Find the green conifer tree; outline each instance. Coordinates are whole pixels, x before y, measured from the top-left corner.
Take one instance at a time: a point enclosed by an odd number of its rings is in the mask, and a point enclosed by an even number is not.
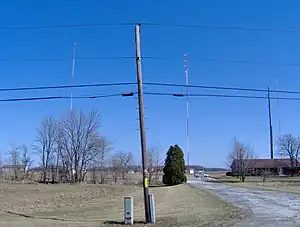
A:
[[[163,179],[163,183],[169,186],[173,185],[177,185],[187,181],[187,179],[185,175],[185,167],[184,154],[181,148],[177,145],[173,146],[170,146],[170,147],[166,155],[165,164],[163,171],[164,172]]]

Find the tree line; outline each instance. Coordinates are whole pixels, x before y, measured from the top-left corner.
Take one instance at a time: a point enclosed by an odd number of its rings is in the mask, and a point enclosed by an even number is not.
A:
[[[50,172],[52,182],[56,181],[65,182],[73,182],[75,183],[84,181],[86,175],[88,171],[92,173],[92,181],[96,184],[96,174],[100,173],[100,183],[105,183],[105,179],[109,173],[117,183],[118,178],[124,179],[126,174],[131,170],[134,163],[134,157],[132,152],[122,151],[114,151],[112,142],[101,132],[102,120],[99,110],[93,109],[87,112],[74,110],[59,119],[52,116],[48,116],[42,119],[38,128],[36,137],[33,144],[32,149],[39,158],[39,169],[43,173],[40,181],[45,183],[49,181],[48,176]],[[17,180],[19,168],[24,168],[23,178],[29,177],[27,176],[33,160],[24,144],[20,146],[12,146],[9,154],[14,173],[13,180]],[[149,181],[153,178],[158,178],[159,171],[156,167],[162,165],[160,153],[155,147],[147,149],[147,169],[149,176]]]

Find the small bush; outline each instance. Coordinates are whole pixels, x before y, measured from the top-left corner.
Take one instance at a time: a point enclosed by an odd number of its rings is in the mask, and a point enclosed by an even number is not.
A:
[[[235,177],[239,175],[233,172],[226,172],[226,176],[230,176]]]

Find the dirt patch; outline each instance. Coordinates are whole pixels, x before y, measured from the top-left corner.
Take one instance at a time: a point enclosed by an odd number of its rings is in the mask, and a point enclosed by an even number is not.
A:
[[[144,214],[143,197],[142,188],[138,186],[116,185],[48,185],[0,184],[0,204],[1,208],[0,219],[0,226],[109,226],[119,226],[123,218],[123,196],[129,195],[134,197],[135,212],[134,217],[137,222],[135,226],[143,226]],[[156,206],[157,226],[226,226],[240,214],[240,210],[233,206],[226,204],[221,200],[207,192],[192,187],[188,185],[180,185],[172,187],[158,187],[149,189],[155,196]]]

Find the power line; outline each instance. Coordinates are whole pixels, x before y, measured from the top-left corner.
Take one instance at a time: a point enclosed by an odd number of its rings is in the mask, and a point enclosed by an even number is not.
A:
[[[129,92],[127,93],[121,93],[102,95],[92,95],[74,96],[73,97],[67,96],[48,96],[34,97],[16,98],[0,99],[0,102],[9,102],[28,101],[34,101],[51,100],[59,100],[57,99],[64,100],[62,99],[68,100],[72,98],[75,99],[95,99],[104,98],[128,96],[132,96],[136,94],[137,93]]]
[[[65,24],[58,24],[38,25],[18,25],[6,26],[2,26],[1,25],[0,30],[18,30],[23,29],[21,30],[30,29],[45,29],[64,28],[78,28],[97,27],[113,27],[128,26],[132,26],[136,24],[137,23],[128,22],[124,22],[126,23],[85,23]]]
[[[295,34],[299,34],[300,31],[291,29],[273,28],[257,28],[241,26],[228,26],[220,25],[198,24],[172,23],[167,23],[145,22],[131,22],[109,23],[103,23],[99,22],[97,23],[85,23],[63,24],[59,24],[37,25],[22,25],[0,26],[0,30],[15,30],[38,29],[44,29],[67,28],[82,28],[105,27],[116,27],[129,26],[133,26],[137,24],[141,24],[143,26],[157,26],[168,27],[189,28],[207,29],[228,30],[240,31],[257,32],[273,32],[278,33]]]
[[[197,62],[212,63],[231,64],[248,64],[267,65],[273,65],[289,67],[300,67],[300,63],[292,62],[281,63],[269,61],[263,61],[265,60],[257,61],[253,61],[241,59],[223,59],[205,58],[189,57],[190,60]],[[179,60],[179,58],[177,57],[168,57],[156,56],[158,57],[153,57],[153,59],[162,60]]]
[[[226,98],[230,98],[251,99],[268,99],[268,97],[266,96],[260,96],[242,95],[238,95],[216,94],[207,94],[195,93],[191,93],[187,95],[190,97],[205,97]],[[42,96],[40,97],[32,97],[16,98],[0,99],[0,102],[8,102],[29,101],[33,101],[54,100],[68,100],[72,98],[69,96]],[[126,93],[107,94],[105,95],[89,95],[77,96],[73,96],[73,99],[98,99],[102,98],[119,97],[131,97],[137,94],[137,92],[128,92]],[[162,92],[144,92],[144,95],[154,96],[185,97],[186,95],[187,94],[180,93]],[[300,101],[300,97],[270,97],[270,99],[288,100],[295,101]]]
[[[252,61],[240,59],[217,59],[209,58],[205,59],[205,58],[200,59],[191,57],[188,59],[192,60],[206,63],[237,64],[247,64],[270,65],[277,65],[287,67],[300,67],[300,63],[290,62],[285,63],[281,64],[277,62],[261,61]],[[17,62],[58,62],[69,61],[69,58],[63,57],[29,57],[25,58],[0,58],[0,63]],[[129,60],[137,58],[134,56],[87,56],[85,57],[76,57],[76,60],[83,61],[93,61],[100,60],[98,61],[109,60]],[[147,59],[154,60],[176,60],[180,59],[175,57],[153,56],[144,56],[140,58],[147,60]]]
[[[254,99],[268,99],[268,97],[266,96],[260,96],[242,95],[236,95],[218,94],[209,94],[191,93],[187,95],[190,97],[208,97],[227,98],[235,98]],[[162,92],[164,93],[156,92],[147,92],[143,93],[146,95],[163,96],[183,97],[187,96],[185,95],[187,94],[180,93],[176,93]],[[270,97],[270,99],[289,100],[300,101],[300,96],[299,98],[295,97]]]
[[[201,59],[198,61],[201,61],[209,63],[221,63],[238,64],[253,64],[266,65],[270,65],[274,64],[278,65],[278,63],[277,62],[263,61],[256,61],[258,62],[246,60],[234,59],[223,60],[221,59]],[[292,62],[290,63],[285,63],[279,65],[290,67],[299,67],[300,65],[299,63]],[[192,60],[196,60],[196,58],[191,58]]]
[[[136,83],[132,82],[117,82],[115,83],[104,83],[88,84],[66,85],[43,86],[28,87],[6,88],[0,88],[0,92],[11,91],[18,91],[39,90],[63,89],[72,88],[78,88],[99,87],[104,87],[121,86],[136,85]],[[168,83],[149,82],[145,82],[142,84],[150,86],[175,87],[180,87],[187,88],[185,87],[194,88],[204,89],[219,90],[239,91],[256,92],[268,92],[268,91],[268,89],[251,88],[237,87],[214,86],[200,85],[192,85]],[[300,91],[284,90],[270,90],[269,92],[272,93],[295,94],[300,94]]]
[[[176,84],[170,83],[166,83],[148,82],[144,82],[144,85],[155,86],[175,87],[181,87],[198,88],[205,89],[224,90],[239,91],[258,92],[268,92],[268,89],[249,88],[235,87],[216,86],[197,85]],[[300,91],[279,90],[269,90],[269,92],[274,93],[297,94],[300,94]]]
[[[0,62],[6,63],[4,62],[12,62],[31,61],[37,61],[41,62],[45,61],[49,62],[51,61],[56,62],[65,61],[69,61],[69,58],[57,57],[30,57],[21,59],[4,58],[0,58]],[[76,57],[76,61],[79,60],[85,61],[88,60],[115,60],[130,59],[134,59],[137,57],[133,56],[87,56],[85,57]],[[143,59],[166,59],[168,58],[162,57],[149,56],[140,57]]]
[[[89,84],[70,85],[63,85],[45,86],[27,87],[8,88],[0,88],[0,92],[13,91],[20,91],[37,90],[43,90],[58,89],[75,88],[79,88],[98,87],[104,87],[121,86],[132,85],[136,85],[136,83],[126,82],[119,82],[114,83],[107,83]]]
[[[208,29],[228,30],[240,31],[257,32],[273,32],[278,33],[295,34],[299,34],[300,32],[300,31],[290,29],[272,28],[258,28],[239,26],[231,26],[215,25],[195,24],[191,24],[171,23],[159,23],[147,22],[143,22],[142,25],[147,26],[158,26],[169,27],[188,28]]]

